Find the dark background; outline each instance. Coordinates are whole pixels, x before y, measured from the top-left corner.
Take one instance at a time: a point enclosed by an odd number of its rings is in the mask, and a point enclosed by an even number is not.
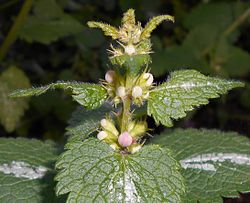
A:
[[[173,0],[106,0],[102,1],[88,0],[35,0],[29,13],[17,32],[12,33],[13,42],[11,46],[6,49],[1,61],[0,70],[2,75],[14,66],[24,73],[21,77],[14,73],[11,81],[18,84],[10,85],[8,91],[21,87],[18,82],[28,78],[33,86],[42,85],[60,80],[73,80],[93,82],[98,82],[99,78],[103,78],[110,65],[106,51],[111,40],[104,37],[101,31],[88,29],[85,23],[90,20],[98,20],[119,26],[122,13],[129,8],[135,8],[137,19],[144,25],[153,16],[161,14],[169,14],[175,16],[176,23],[164,22],[154,31],[152,37],[153,49],[151,70],[154,74],[157,82],[165,81],[170,71],[189,68],[196,69],[205,74],[231,79],[246,81],[246,87],[233,90],[229,94],[218,99],[211,100],[210,104],[188,114],[186,118],[177,121],[175,127],[216,128],[225,131],[236,131],[242,134],[250,136],[250,88],[249,84],[250,76],[250,41],[249,37],[250,29],[250,14],[248,1],[192,0],[187,1]],[[33,137],[61,141],[67,125],[67,121],[77,104],[66,94],[56,91],[39,97],[31,98],[24,113],[7,98],[0,100],[0,115],[1,119],[0,136],[14,136]],[[13,24],[17,21],[19,12],[25,1],[11,0],[0,0],[0,45],[5,40]],[[10,84],[9,80],[0,79],[0,84]],[[14,115],[17,118],[13,121],[5,119]],[[160,126],[155,129],[158,134],[164,127]],[[151,118],[150,123],[154,127]],[[7,113],[4,109],[8,109]]]

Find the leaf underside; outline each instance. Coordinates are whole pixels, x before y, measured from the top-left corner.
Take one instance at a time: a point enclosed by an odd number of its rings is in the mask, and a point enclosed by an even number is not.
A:
[[[74,100],[85,107],[90,109],[94,109],[100,107],[105,100],[107,96],[107,92],[106,91],[102,86],[95,84],[84,83],[78,82],[64,82],[58,81],[60,82],[50,84],[45,86],[27,89],[16,90],[10,94],[10,97],[19,97],[36,96],[40,95],[46,92],[51,89],[65,89],[63,90],[70,89],[72,92],[72,96]]]
[[[54,186],[53,178],[54,174],[53,170],[53,166],[59,152],[58,148],[54,143],[50,142],[42,142],[37,140],[31,139],[27,139],[19,138],[15,139],[11,138],[0,138],[0,202],[7,203],[17,202],[20,203],[36,203],[51,202],[55,203],[60,201],[55,197],[53,188]],[[47,170],[43,176],[36,177],[31,174],[39,174],[39,169],[41,166]],[[31,177],[33,176],[33,180]]]
[[[166,126],[169,127],[173,126],[172,119],[178,119],[186,116],[186,111],[190,111],[199,106],[202,105],[208,104],[210,98],[216,98],[230,90],[234,88],[244,86],[244,84],[240,82],[227,80],[216,78],[204,76],[204,75],[195,70],[179,70],[181,71],[176,71],[170,74],[168,81],[158,86],[150,93],[150,97],[148,101],[148,114],[153,116],[157,124],[161,123]]]
[[[177,129],[169,133],[163,133],[152,140],[152,143],[161,145],[170,148],[176,156],[177,160],[180,161],[183,168],[183,175],[187,182],[187,194],[184,202],[191,203],[198,201],[204,203],[222,203],[222,197],[238,197],[238,191],[243,192],[250,192],[250,140],[236,133],[225,133],[214,130],[196,130],[192,129],[186,130]]]
[[[163,149],[158,146],[154,145],[144,147],[141,151],[131,155],[121,154],[115,151],[106,144],[94,138],[89,138],[83,142],[77,141],[66,144],[67,151],[63,153],[57,162],[56,167],[59,171],[56,177],[58,183],[56,189],[57,195],[69,193],[67,202],[179,202],[184,190],[183,180],[178,171],[179,167],[178,163],[172,158],[168,149]]]
[[[80,106],[74,111],[70,120],[69,121],[69,125],[66,129],[67,133],[70,137],[69,138],[70,141],[83,140],[88,137],[88,136],[99,128],[100,124],[100,120],[103,118],[112,111],[113,108],[112,108],[111,104],[107,103],[104,103],[100,108],[92,110],[84,109],[84,108]]]

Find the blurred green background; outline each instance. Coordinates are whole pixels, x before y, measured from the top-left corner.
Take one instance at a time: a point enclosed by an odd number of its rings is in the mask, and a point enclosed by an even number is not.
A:
[[[75,80],[87,82],[98,82],[99,78],[103,78],[105,73],[110,67],[106,51],[111,40],[104,37],[101,31],[88,29],[85,23],[90,20],[98,20],[119,26],[122,13],[129,8],[135,8],[137,19],[144,25],[153,15],[168,14],[175,16],[176,24],[166,22],[159,26],[152,36],[153,49],[151,70],[159,83],[165,81],[170,71],[181,69],[196,69],[205,74],[226,78],[242,80],[246,82],[246,87],[231,91],[229,95],[211,101],[210,105],[202,107],[195,111],[188,114],[187,118],[176,122],[176,127],[217,128],[226,131],[235,131],[250,136],[250,37],[250,2],[237,0],[191,0],[185,1],[173,0],[70,0],[0,0],[0,125],[0,136],[12,136],[35,137],[45,139],[63,140],[63,135],[72,111],[76,108],[76,104],[68,95],[58,91],[30,99],[24,99],[12,100],[8,98],[8,93],[17,88],[42,85],[60,80]],[[156,128],[156,132],[160,132],[164,128],[160,126]],[[149,121],[153,127],[153,123],[150,118]]]

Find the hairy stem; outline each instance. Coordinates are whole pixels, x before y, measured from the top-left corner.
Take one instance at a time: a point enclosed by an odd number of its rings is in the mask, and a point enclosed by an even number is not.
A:
[[[127,127],[129,122],[131,118],[131,111],[130,113],[131,103],[132,101],[130,97],[128,96],[126,96],[123,100],[123,105],[121,121],[121,133],[127,130]],[[125,88],[127,89],[131,88],[132,80],[133,76],[132,78],[127,72],[126,79]]]
[[[15,41],[18,31],[22,25],[30,10],[33,2],[33,0],[24,0],[23,6],[22,7],[17,17],[17,18],[14,23],[9,32],[2,45],[1,44],[0,53],[0,60],[1,62],[4,58],[9,48],[14,41]]]

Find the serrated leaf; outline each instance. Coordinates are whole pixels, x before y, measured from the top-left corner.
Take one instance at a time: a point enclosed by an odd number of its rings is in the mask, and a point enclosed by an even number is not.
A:
[[[82,108],[84,107],[79,107],[74,111],[70,120],[69,121],[69,125],[66,129],[69,136],[70,141],[78,141],[83,140],[88,137],[88,136],[99,128],[100,124],[100,120],[103,118],[113,110],[111,109],[113,109],[111,105],[107,103],[104,103],[104,105],[97,109],[93,110],[89,110]]]
[[[86,24],[91,28],[97,28],[101,29],[104,33],[104,35],[112,37],[112,39],[117,39],[119,35],[118,29],[108,24],[102,23],[100,22],[90,21]]]
[[[30,83],[29,80],[23,71],[15,67],[10,67],[10,68],[3,72],[1,76],[0,77],[0,96],[1,94],[0,101],[0,121],[1,123],[4,127],[7,132],[11,132],[14,131],[18,124],[25,111],[28,107],[28,103],[27,99],[21,99],[13,100],[9,98],[8,99],[8,94],[15,89],[18,88],[23,87],[21,88],[26,88],[30,87]]]
[[[90,109],[92,109],[100,107],[105,100],[107,96],[107,92],[106,91],[102,86],[95,84],[84,83],[78,82],[62,82],[58,81],[60,82],[50,84],[45,86],[34,88],[17,90],[11,93],[9,97],[19,97],[36,96],[40,95],[46,92],[51,89],[65,89],[63,90],[70,89],[72,92],[72,98],[80,104]]]
[[[141,34],[140,39],[142,40],[146,39],[150,37],[152,31],[161,23],[166,20],[169,21],[175,22],[174,21],[174,17],[169,15],[162,15],[154,17],[146,24],[146,25]]]
[[[53,168],[54,163],[60,150],[58,148],[54,143],[50,142],[42,142],[38,140],[30,139],[31,140],[20,138],[15,139],[11,138],[0,138],[0,202],[34,203],[53,202],[51,203],[60,202],[55,196],[53,188],[54,187],[53,178],[54,175]]]
[[[58,182],[56,189],[57,195],[69,193],[67,202],[180,202],[181,195],[183,195],[184,189],[183,180],[178,171],[179,167],[178,163],[172,158],[168,149],[163,149],[158,146],[153,145],[144,147],[138,152],[132,155],[129,155],[116,152],[107,144],[94,138],[90,138],[82,142],[71,142],[66,145],[67,151],[63,153],[56,164],[56,168],[60,170],[56,178]]]
[[[197,201],[206,203],[210,202],[217,203],[222,203],[222,196],[227,197],[238,197],[238,191],[243,192],[250,192],[250,140],[236,133],[225,133],[214,130],[193,130],[195,129],[183,130],[179,129],[168,133],[166,132],[159,136],[155,137],[152,141],[153,143],[162,145],[170,148],[175,153],[176,157],[180,161],[183,168],[183,174],[187,182],[187,194],[184,202],[190,203],[197,202]]]
[[[208,99],[213,98],[217,98],[220,94],[224,94],[228,91],[234,88],[244,86],[244,84],[240,82],[221,79],[218,78],[208,77],[194,70],[179,70],[171,73],[168,81],[158,86],[153,90],[151,91],[150,96],[148,102],[148,114],[153,116],[157,124],[161,123],[166,126],[170,127],[174,124],[171,119],[178,119],[186,116],[186,111],[190,111],[197,107],[201,105],[208,104]]]

